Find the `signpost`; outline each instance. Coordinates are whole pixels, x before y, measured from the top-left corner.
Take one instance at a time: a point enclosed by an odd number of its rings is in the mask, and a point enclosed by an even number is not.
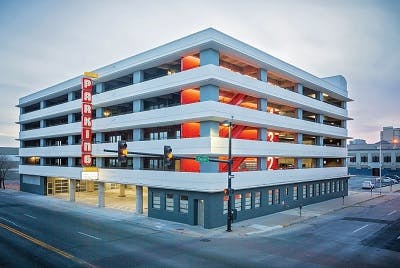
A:
[[[197,155],[195,158],[196,161],[202,163],[208,162],[210,161],[209,156],[207,156]]]

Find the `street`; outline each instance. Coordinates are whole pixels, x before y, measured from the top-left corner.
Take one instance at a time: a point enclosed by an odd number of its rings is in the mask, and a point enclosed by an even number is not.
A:
[[[83,209],[81,205],[15,191],[0,191],[0,267],[189,267],[283,267],[332,267],[355,266],[398,267],[400,263],[400,196],[398,192],[380,196],[371,200],[274,231],[242,236],[234,232],[240,228],[240,223],[235,224],[232,233],[209,231],[200,236],[195,234],[199,227],[182,225],[182,228],[193,230],[193,233],[181,233],[178,228],[171,230],[162,229],[163,221],[154,220],[154,227],[150,224],[142,224],[142,221],[152,222],[152,220],[100,209]],[[32,198],[43,200],[48,203],[35,204]]]

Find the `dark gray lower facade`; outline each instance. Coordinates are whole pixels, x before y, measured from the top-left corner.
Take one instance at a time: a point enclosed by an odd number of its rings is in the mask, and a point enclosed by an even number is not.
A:
[[[237,210],[237,217],[236,221],[240,221],[262,216],[297,207],[341,197],[348,195],[348,177],[337,178],[337,179],[291,184],[264,187],[247,189],[235,190],[231,207]],[[148,210],[148,216],[150,217],[183,223],[191,225],[201,225],[205,228],[213,228],[226,225],[227,221],[227,197],[221,192],[211,193],[183,191],[149,187]]]
[[[20,189],[21,191],[33,193],[42,195],[46,195],[47,193],[46,189],[47,181],[47,177],[21,174],[20,177]]]

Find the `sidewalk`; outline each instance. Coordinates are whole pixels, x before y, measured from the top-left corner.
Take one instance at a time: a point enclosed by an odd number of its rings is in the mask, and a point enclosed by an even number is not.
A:
[[[309,205],[303,207],[301,217],[298,208],[288,210],[260,217],[239,222],[233,223],[232,228],[233,232],[226,232],[226,226],[210,229],[205,229],[199,226],[192,226],[158,219],[150,218],[144,215],[139,215],[135,214],[130,211],[124,211],[108,208],[99,208],[55,198],[49,198],[45,196],[37,195],[24,192],[20,192],[12,189],[0,190],[1,193],[13,195],[17,198],[21,198],[32,204],[46,204],[47,208],[59,211],[66,211],[80,215],[90,215],[95,218],[104,219],[142,225],[148,228],[182,234],[187,236],[203,238],[251,236],[263,234],[309,220],[347,207],[354,206],[366,201],[375,199],[380,202],[382,196],[400,195],[400,183],[392,186],[392,191],[390,191],[390,185],[381,189],[375,189],[372,193],[368,191],[358,192],[349,191],[349,196],[345,197],[343,206],[343,198],[338,198],[318,203]]]

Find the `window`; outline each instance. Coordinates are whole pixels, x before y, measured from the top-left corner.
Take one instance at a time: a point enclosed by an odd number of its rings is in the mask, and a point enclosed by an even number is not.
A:
[[[307,190],[306,185],[303,185],[302,194],[303,199],[306,199],[307,195]]]
[[[361,155],[361,162],[363,163],[367,163],[368,161],[368,156],[366,155]]]
[[[272,205],[273,195],[273,194],[272,190],[268,190],[268,205]]]
[[[310,198],[313,197],[314,186],[315,185],[311,184],[309,186],[309,196]]]
[[[332,191],[330,192],[334,193],[335,191],[335,182],[332,182]]]
[[[396,155],[396,162],[398,162],[399,164],[400,160],[400,155]]]
[[[160,203],[160,193],[156,192],[153,192],[152,199],[152,208],[156,209],[160,209],[161,208]]]
[[[383,158],[384,162],[386,163],[390,163],[391,161],[391,156],[389,155],[385,155]]]
[[[356,157],[355,156],[351,156],[350,158],[350,162],[353,163],[357,162],[356,161]]]
[[[379,156],[375,155],[373,155],[372,158],[372,162],[379,162]]]
[[[340,190],[339,185],[339,181],[336,181],[336,192],[339,192]]]
[[[328,195],[330,192],[330,187],[331,183],[329,182],[327,182],[327,188],[326,191]]]
[[[293,200],[298,200],[298,186],[294,186],[293,189]]]
[[[174,203],[173,194],[166,194],[166,211],[173,212],[174,210]]]
[[[257,208],[261,206],[261,192],[255,192],[255,200],[254,207]]]
[[[180,198],[179,210],[181,214],[182,213],[187,214],[188,212],[188,196],[184,195],[181,195]]]
[[[251,209],[251,192],[249,192],[245,194],[245,210],[247,210]]]
[[[289,195],[289,188],[287,186],[285,189],[285,195]]]
[[[325,182],[321,183],[321,195],[325,195],[325,183],[323,183]]]
[[[242,205],[241,203],[242,199],[242,195],[240,194],[236,194],[235,197],[235,208],[237,211],[241,211],[242,209]]]
[[[228,210],[228,204],[229,196],[224,196],[223,201],[223,214],[227,214]]]
[[[316,186],[316,190],[315,195],[318,196],[320,195],[320,184],[318,183],[314,186]]]
[[[274,204],[280,204],[280,189],[275,189],[274,192]]]
[[[340,182],[340,190],[343,191],[344,191],[344,182],[342,179]]]

